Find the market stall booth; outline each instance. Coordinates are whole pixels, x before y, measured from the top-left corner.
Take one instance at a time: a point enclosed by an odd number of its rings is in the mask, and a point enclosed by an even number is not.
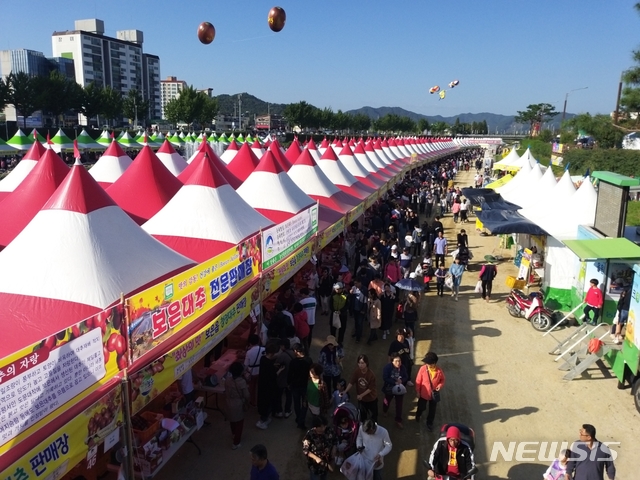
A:
[[[156,153],[157,157],[174,176],[178,176],[188,165],[184,158],[178,153],[168,140],[165,139]]]
[[[232,140],[231,142],[219,158],[227,165],[235,158],[239,150],[239,147],[236,141]]]
[[[235,176],[243,182],[244,182],[259,164],[259,159],[255,154],[253,150],[248,143],[244,143],[233,159],[227,166],[229,171]]]

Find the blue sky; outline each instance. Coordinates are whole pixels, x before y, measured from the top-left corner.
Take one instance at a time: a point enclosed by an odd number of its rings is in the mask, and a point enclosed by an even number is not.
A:
[[[608,113],[614,109],[620,73],[631,65],[631,50],[640,48],[640,17],[633,8],[637,0],[463,0],[444,2],[425,0],[281,0],[189,1],[58,0],[55,4],[38,0],[17,8],[6,8],[7,0],[0,0],[0,49],[29,48],[51,56],[51,35],[54,31],[73,30],[75,19],[96,18],[104,20],[106,35],[115,36],[116,30],[135,29],[144,31],[144,51],[161,56],[161,77],[176,76],[199,88],[213,87],[214,94],[248,92],[268,102],[287,103],[305,100],[317,106],[346,110],[367,106],[397,106],[423,114],[450,116],[462,113],[490,112],[511,115],[533,103],[550,102],[561,112],[567,91],[588,86],[569,95],[567,112]],[[269,9],[278,4],[287,11],[287,23],[282,33],[270,32],[266,20]],[[197,42],[196,29],[201,21],[210,21],[217,29],[216,39],[208,47]],[[442,100],[427,91],[433,84],[443,87],[456,78],[461,83]]]

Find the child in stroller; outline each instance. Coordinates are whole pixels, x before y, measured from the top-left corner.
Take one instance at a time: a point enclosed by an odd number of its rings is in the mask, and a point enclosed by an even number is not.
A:
[[[337,445],[335,462],[337,466],[341,466],[345,459],[352,455],[356,452],[356,439],[358,434],[359,422],[359,410],[352,404],[347,402],[337,406],[334,412],[333,421],[337,439]]]

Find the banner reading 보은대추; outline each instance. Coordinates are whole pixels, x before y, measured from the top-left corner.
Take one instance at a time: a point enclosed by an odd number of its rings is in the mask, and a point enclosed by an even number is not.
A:
[[[285,221],[262,232],[262,268],[266,269],[278,263],[310,239],[318,231],[318,205],[313,205]]]

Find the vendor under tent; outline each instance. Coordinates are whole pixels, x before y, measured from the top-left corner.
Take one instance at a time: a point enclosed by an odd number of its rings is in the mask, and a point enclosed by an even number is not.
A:
[[[128,169],[106,190],[109,195],[138,225],[142,225],[153,216],[175,195],[183,183],[173,175],[158,158],[149,146],[144,146]]]
[[[39,142],[35,141],[24,156],[19,162],[0,182],[0,201],[10,193],[14,191],[26,177],[30,171],[34,168],[39,160],[46,151],[43,145]]]
[[[55,152],[48,149],[16,189],[1,202],[3,215],[0,220],[0,250],[5,248],[27,225],[31,221],[53,194],[69,172],[69,168]]]
[[[193,173],[172,199],[157,213],[141,227],[152,236],[174,250],[195,261],[201,263],[241,243],[246,239],[273,225],[273,223],[248,205],[228,183],[209,157],[203,156],[193,162]]]
[[[16,150],[21,152],[25,152],[29,150],[34,142],[33,137],[27,136],[23,133],[21,129],[18,129],[16,133],[6,142],[7,144]]]
[[[260,160],[254,153],[253,149],[250,147],[248,142],[245,142],[240,148],[235,156],[227,166],[228,170],[240,180],[244,182],[258,165]]]
[[[165,139],[156,153],[157,157],[174,176],[178,176],[183,171],[187,168],[188,164],[182,156],[177,152],[169,141]]]
[[[131,158],[124,152],[122,148],[117,142],[112,140],[104,153],[90,169],[89,174],[97,181],[99,185],[105,189],[112,185],[129,167],[132,163]]]
[[[59,187],[35,217],[0,254],[0,268],[4,273],[0,278],[0,323],[3,329],[3,340],[0,344],[0,359],[90,316],[119,301],[123,292],[129,293],[192,265],[190,260],[176,253],[153,239],[133,222],[100,187],[80,163],[76,163]]]

